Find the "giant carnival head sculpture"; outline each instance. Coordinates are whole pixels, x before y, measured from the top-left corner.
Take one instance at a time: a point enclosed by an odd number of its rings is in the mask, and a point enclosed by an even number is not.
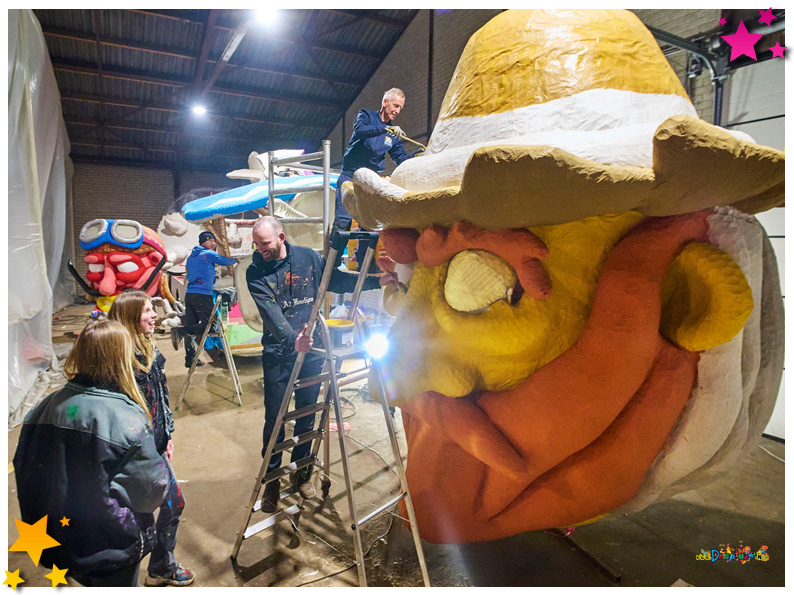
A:
[[[344,204],[365,228],[380,229],[389,254],[403,272],[412,267],[407,294],[390,296],[391,306],[402,306],[390,332],[390,352],[385,358],[386,400],[401,407],[408,445],[407,477],[422,537],[436,543],[490,540],[525,531],[578,525],[614,511],[634,512],[661,498],[698,486],[727,470],[760,435],[771,414],[783,369],[782,302],[774,254],[766,235],[752,214],[784,203],[784,154],[699,119],[685,92],[651,34],[631,12],[611,10],[512,10],[495,17],[468,41],[448,90],[426,154],[399,165],[388,183],[368,170],[359,170],[344,189]]]
[[[104,310],[109,309],[112,298],[126,289],[142,290],[151,296],[163,297],[171,304],[175,301],[168,288],[167,279],[162,270],[168,261],[163,243],[155,232],[135,221],[120,219],[93,219],[82,227],[79,238],[81,247],[85,252],[84,260],[88,267],[86,278],[91,285],[86,284],[73,269],[73,274],[89,296],[96,298],[99,307]]]

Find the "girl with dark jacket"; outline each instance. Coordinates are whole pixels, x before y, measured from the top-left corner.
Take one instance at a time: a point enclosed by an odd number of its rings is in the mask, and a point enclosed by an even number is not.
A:
[[[115,298],[108,314],[109,318],[120,322],[127,330],[134,344],[135,357],[132,362],[136,370],[136,381],[145,400],[152,420],[156,447],[167,467],[169,474],[168,492],[160,508],[156,526],[156,542],[150,557],[145,583],[148,587],[165,585],[182,586],[190,585],[195,579],[195,573],[177,563],[174,554],[178,526],[185,502],[172,467],[173,443],[170,437],[174,427],[173,417],[170,407],[168,386],[164,370],[166,360],[152,340],[156,316],[150,296],[141,291],[122,292]]]
[[[102,319],[87,323],[64,364],[70,380],[64,388],[48,396],[28,414],[22,427],[14,463],[22,520],[30,525],[48,515],[47,533],[61,545],[43,550],[40,560],[44,566],[68,569],[69,575],[85,586],[137,586],[140,561],[153,547],[155,536],[153,512],[162,502],[168,488],[169,472],[155,445],[151,421],[135,379],[131,362],[134,354],[129,334],[118,322]],[[58,522],[69,518],[68,525]]]

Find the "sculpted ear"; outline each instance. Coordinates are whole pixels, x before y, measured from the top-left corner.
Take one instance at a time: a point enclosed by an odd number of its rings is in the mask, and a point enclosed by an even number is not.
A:
[[[752,292],[742,271],[730,255],[712,245],[694,242],[685,246],[672,263],[665,278],[662,289],[662,312],[660,326],[660,333],[670,341],[689,351],[703,351],[727,342],[740,332],[753,309]]]

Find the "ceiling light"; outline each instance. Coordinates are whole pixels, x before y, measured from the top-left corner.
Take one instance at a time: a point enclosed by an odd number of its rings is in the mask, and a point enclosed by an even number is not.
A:
[[[259,9],[255,11],[256,20],[260,23],[267,25],[270,25],[276,22],[278,18],[278,9],[274,9]]]
[[[201,105],[194,105],[192,109],[193,113],[197,115],[202,115],[206,114],[206,110],[207,111],[205,107]]]

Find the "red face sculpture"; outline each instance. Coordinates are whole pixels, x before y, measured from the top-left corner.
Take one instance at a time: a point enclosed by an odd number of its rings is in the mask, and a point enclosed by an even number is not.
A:
[[[80,234],[81,247],[87,251],[84,260],[89,267],[85,278],[91,282],[94,289],[104,296],[114,296],[126,289],[140,289],[152,296],[161,295],[168,298],[167,287],[164,292],[162,285],[164,280],[161,270],[166,258],[165,247],[154,231],[134,221],[126,220],[96,219],[84,225]]]

